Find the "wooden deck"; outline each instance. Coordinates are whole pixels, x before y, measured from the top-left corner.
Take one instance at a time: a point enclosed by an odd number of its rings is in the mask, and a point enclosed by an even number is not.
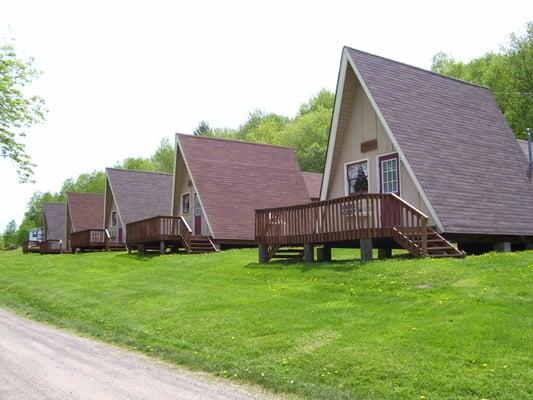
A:
[[[137,249],[141,254],[149,250],[157,250],[163,254],[169,246],[175,252],[181,247],[185,249],[188,253],[194,253],[216,251],[215,246],[209,238],[203,236],[193,235],[191,229],[183,217],[179,216],[158,216],[127,224],[126,227],[126,238],[128,250]]]
[[[40,254],[58,254],[66,252],[66,244],[61,240],[52,240],[48,239],[40,242]]]
[[[41,241],[31,241],[29,240],[24,242],[22,246],[22,250],[24,254],[33,253],[40,253],[41,251]]]
[[[321,245],[330,246],[336,244],[363,241],[369,239],[388,239],[407,249],[413,256],[422,256],[442,254],[452,255],[453,251],[444,249],[448,245],[444,243],[445,239],[428,226],[429,218],[423,213],[394,194],[361,194],[323,201],[287,207],[256,210],[255,229],[256,241],[260,248],[260,261],[265,262],[274,257],[277,251],[282,247],[312,246]],[[432,236],[428,250],[428,235]]]
[[[111,240],[106,229],[90,229],[82,231],[70,233],[70,246],[73,252],[82,251],[107,250],[105,251],[114,250],[125,250],[125,245]]]

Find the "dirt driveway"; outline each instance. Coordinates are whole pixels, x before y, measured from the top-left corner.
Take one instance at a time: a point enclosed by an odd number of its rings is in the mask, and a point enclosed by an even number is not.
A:
[[[273,399],[273,397],[257,389],[239,386],[202,374],[187,371],[89,339],[78,337],[18,316],[0,308],[0,400],[15,399],[20,400],[45,399],[178,399]]]

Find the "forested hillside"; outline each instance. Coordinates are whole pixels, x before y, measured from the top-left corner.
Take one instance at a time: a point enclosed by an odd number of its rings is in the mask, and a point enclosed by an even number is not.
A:
[[[439,53],[434,56],[432,70],[441,74],[486,86],[490,89],[514,132],[517,137],[526,138],[525,129],[533,127],[533,22],[529,22],[526,26],[526,31],[524,35],[511,34],[507,43],[502,48],[500,52],[494,53],[489,53],[468,62],[463,62],[456,60],[450,55],[443,53]]]

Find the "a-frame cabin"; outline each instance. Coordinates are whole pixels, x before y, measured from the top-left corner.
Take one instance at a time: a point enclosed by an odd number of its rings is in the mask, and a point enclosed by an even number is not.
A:
[[[44,240],[40,247],[41,247],[41,254],[60,253],[67,250],[65,216],[66,218],[65,204],[61,203],[51,203],[45,202],[43,206]]]
[[[321,257],[329,260],[331,247],[360,245],[364,260],[372,257],[371,247],[379,247],[381,256],[389,256],[393,247],[403,247],[416,256],[450,257],[463,255],[461,249],[470,252],[527,247],[533,238],[533,191],[526,158],[489,90],[485,88],[350,48],[343,48],[325,169],[321,189],[321,201],[313,204],[312,208],[265,209],[256,211],[256,229],[261,261],[267,261],[280,246],[307,245],[309,258],[313,246],[323,246]],[[458,243],[459,249],[451,245],[451,241]]]
[[[107,250],[109,237],[103,226],[104,202],[104,198],[103,194],[97,193],[88,193],[66,192],[66,215],[65,220],[66,230],[67,248],[73,252],[91,250]]]
[[[207,237],[219,248],[223,248],[255,245],[254,218],[254,210],[258,208],[310,202],[310,195],[296,158],[294,150],[286,147],[207,137],[176,134],[176,158],[173,195],[173,215],[182,217],[192,230],[193,235]]]
[[[171,211],[172,175],[166,173],[138,171],[113,168],[106,168],[105,209],[104,215],[105,227],[110,235],[109,242],[118,246],[128,244],[126,225],[132,223],[163,215],[169,215]]]

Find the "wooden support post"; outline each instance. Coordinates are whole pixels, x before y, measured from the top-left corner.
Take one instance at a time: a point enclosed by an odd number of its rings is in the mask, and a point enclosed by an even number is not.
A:
[[[511,243],[509,242],[498,242],[494,244],[494,251],[499,252],[510,252],[511,250]]]
[[[166,249],[165,243],[166,242],[162,240],[161,242],[160,240],[160,255],[163,255],[164,254]]]
[[[314,260],[314,246],[311,244],[304,244],[304,261],[307,262],[313,262]]]
[[[329,245],[325,245],[322,247],[317,249],[317,260],[321,262],[328,262],[332,260],[331,252],[331,248]]]
[[[427,224],[428,222],[426,218],[422,218],[421,229],[421,256],[423,257],[427,257],[428,253],[427,244]]]
[[[370,261],[372,261],[373,257],[373,248],[372,239],[366,238],[368,239],[360,239],[360,245],[361,261],[365,262]]]
[[[378,258],[381,259],[387,259],[392,257],[392,248],[388,247],[386,248],[379,248],[378,251]]]
[[[268,258],[268,248],[266,244],[259,244],[258,246],[259,258],[259,262],[262,263],[268,263],[269,259]]]

